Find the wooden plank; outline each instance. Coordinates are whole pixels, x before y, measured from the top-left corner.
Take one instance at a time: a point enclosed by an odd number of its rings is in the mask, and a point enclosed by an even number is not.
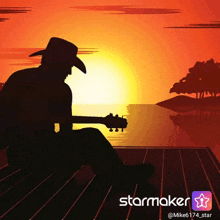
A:
[[[212,191],[209,181],[206,174],[203,169],[202,164],[198,156],[197,151],[198,150],[193,150],[187,149],[189,150],[181,150],[181,154],[183,159],[183,163],[185,171],[185,174],[187,182],[190,197],[192,196],[192,192],[195,191]],[[212,197],[212,210],[207,213],[212,214],[212,218],[215,219],[220,219],[220,215],[218,207],[216,201],[214,197]],[[201,218],[195,217],[193,218],[195,219],[199,219]]]
[[[207,149],[206,147],[207,152],[212,160],[214,165],[215,166],[216,166],[219,171],[220,169],[220,163],[217,159],[213,152],[212,151],[208,146]]]
[[[117,153],[121,161],[126,161],[124,162],[128,165],[141,164],[146,151],[146,149],[116,149],[116,153]]]
[[[60,177],[60,174],[55,174],[52,176],[27,197],[18,205],[20,206],[15,207],[12,212],[8,214],[7,219],[12,219],[15,215],[17,219],[30,219],[33,215],[35,213],[45,204],[45,201],[49,200],[54,194],[69,178],[68,179]],[[22,214],[21,210],[26,210]]]
[[[181,148],[181,150],[168,148],[164,148],[160,147],[155,150],[153,146],[148,152],[146,156],[146,163],[151,163],[155,165],[155,174],[151,177],[146,185],[129,185],[119,188],[106,184],[105,185],[97,178],[91,181],[94,174],[88,168],[84,168],[62,188],[65,183],[61,181],[59,186],[49,188],[57,179],[50,178],[41,185],[28,196],[26,195],[35,188],[40,182],[30,176],[24,174],[8,167],[3,167],[0,171],[1,182],[0,187],[3,191],[9,189],[7,192],[2,194],[1,199],[0,215],[14,206],[13,210],[8,213],[3,219],[45,219],[49,216],[53,219],[62,219],[65,215],[65,219],[73,219],[76,215],[83,219],[111,219],[146,219],[159,219],[160,210],[162,219],[167,219],[168,212],[189,212],[191,207],[156,207],[158,206],[140,207],[133,206],[119,207],[119,198],[130,196],[142,198],[151,196],[156,197],[167,197],[168,195],[186,198],[188,193],[190,198],[193,191],[212,191],[213,195],[213,208],[209,213],[213,214],[214,218],[220,219],[219,212],[219,200],[220,196],[219,189],[220,178],[219,173],[219,163],[213,153],[209,148]],[[119,149],[115,149],[119,156],[119,158],[127,164],[140,164],[143,160],[146,153],[146,149]],[[41,182],[45,180],[43,177]]]
[[[132,197],[134,197],[132,198],[136,197],[136,192],[137,194],[138,187],[140,187],[140,183],[136,184],[134,192]],[[130,206],[127,214],[126,219],[129,219],[131,214],[132,208],[134,206]],[[148,149],[147,148],[145,155],[145,156],[143,160],[143,164],[147,163],[146,162],[147,157],[148,153]]]
[[[79,172],[78,171],[74,177],[74,178],[69,179],[65,184],[52,195],[52,200],[51,197],[47,200],[45,202],[35,213],[32,213],[32,216],[29,218],[34,220],[38,219],[40,220],[49,218],[48,217],[48,216],[52,219],[63,219],[64,216],[68,211],[72,205],[77,199],[83,191],[88,184],[88,180],[89,180],[90,182],[94,175],[94,174],[90,172],[88,172],[88,167],[84,165]],[[82,181],[81,178],[88,179],[87,180],[87,181]],[[87,174],[86,178],[85,178],[85,174]]]
[[[9,187],[8,187],[4,190],[1,192],[0,197],[1,197],[6,193],[7,193],[11,190],[16,187],[20,184],[27,178],[31,175],[31,174],[32,173],[28,174],[20,179],[15,183]]]
[[[118,149],[128,149],[126,150],[135,149],[137,150],[138,148],[139,150],[142,149],[205,149],[208,147],[200,146],[191,146],[193,147],[187,146],[113,146],[113,148],[117,150]]]
[[[108,191],[109,187],[110,189],[110,184],[105,184],[101,181],[96,176],[92,182],[83,193],[75,203],[71,207],[71,208],[65,217],[66,218],[61,218],[66,220],[70,219],[74,219],[75,216],[79,216],[80,219],[93,219],[100,205]]]
[[[7,148],[0,150],[0,170],[1,168],[1,167],[5,165],[6,163],[7,165]]]
[[[204,167],[206,173],[211,185],[213,193],[215,194],[218,206],[220,209],[220,201],[219,203],[220,195],[220,173],[216,166],[213,165],[213,163],[212,159],[208,153],[207,155],[207,150],[203,149],[205,150],[197,150],[199,156]]]
[[[0,185],[0,194],[1,194],[6,191],[8,191],[8,189],[13,187],[14,186],[26,176],[27,176],[27,173],[20,170],[18,170],[16,171],[2,179],[1,178]]]
[[[163,219],[167,219],[170,212],[179,213],[177,212],[186,213],[191,212],[191,208],[190,203],[187,199],[185,204],[185,200],[188,196],[187,194],[188,190],[186,187],[184,179],[184,172],[182,168],[181,160],[179,150],[177,149],[166,149],[165,151],[164,172],[164,180],[162,197],[168,198],[170,195],[172,199],[176,197],[176,198],[180,197],[184,199],[183,204],[185,205],[181,206],[161,206],[161,211],[160,215]],[[163,201],[163,203],[167,203],[165,202]]]
[[[133,195],[135,190],[136,184],[129,184],[126,186],[113,186],[110,191],[110,186],[107,192],[108,194],[104,204],[101,202],[102,207],[98,214],[94,215],[97,219],[126,219],[126,217],[129,211],[129,206],[123,207],[124,206],[119,206],[119,198],[124,196]],[[143,163],[147,150],[146,149],[136,150],[133,149],[130,153],[130,158],[127,158],[130,160],[126,160],[124,164],[129,165],[139,164]]]
[[[220,205],[218,199],[216,195],[216,193],[213,188],[213,184],[210,179],[210,177],[209,177],[204,165],[202,159],[201,161],[201,157],[199,155],[198,151],[196,151],[197,154],[203,170],[205,174],[207,180],[209,184],[212,194],[213,199],[215,199],[218,209],[220,210]],[[218,181],[220,183],[218,180],[220,179],[216,179],[215,181]],[[206,159],[207,161],[207,158]]]
[[[16,170],[8,175],[4,177],[1,179],[0,178],[0,183],[4,182],[5,180],[9,179],[13,176],[17,174],[21,171],[21,169],[17,169],[19,170]]]
[[[149,178],[148,183],[147,185],[138,185],[136,196],[142,199],[146,197],[160,197],[162,181],[162,177],[163,157],[164,151],[161,149],[149,149],[147,154],[145,163],[150,163],[154,165],[155,167],[155,172],[151,178]],[[132,219],[132,220],[141,219],[159,219],[159,207],[150,205],[151,206],[147,206],[139,207],[133,206],[130,213],[129,220]]]
[[[4,165],[0,167],[0,171],[4,168],[8,167],[8,164],[7,163],[5,164]]]
[[[17,168],[13,168],[8,166],[4,166],[0,171],[0,180],[10,175],[14,172],[20,169]]]
[[[36,181],[36,180],[31,182],[31,183],[24,185],[20,184],[22,185],[22,188],[21,189],[17,191],[12,189],[10,192],[2,196],[1,201],[3,205],[1,207],[1,211],[2,215],[0,218],[8,219],[12,219],[17,218],[17,214],[19,213],[23,216],[26,212],[21,212],[21,209],[17,209],[19,210],[16,214],[14,211],[21,203],[39,187],[45,182],[52,176],[52,174],[47,177]],[[21,182],[24,184],[25,181]],[[37,186],[36,184],[37,182]]]

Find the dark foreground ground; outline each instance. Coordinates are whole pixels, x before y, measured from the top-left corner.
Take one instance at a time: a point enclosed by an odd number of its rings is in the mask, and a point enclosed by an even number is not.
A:
[[[120,187],[108,184],[104,184],[94,175],[89,166],[84,166],[79,170],[68,176],[63,174],[51,173],[45,173],[37,174],[27,173],[21,170],[14,170],[6,165],[0,168],[0,219],[22,220],[29,219],[80,219],[85,220],[96,219],[105,220],[110,219],[114,220],[123,219],[148,219],[153,220],[164,219],[168,219],[168,213],[179,213],[191,215],[197,215],[197,217],[181,218],[171,218],[175,219],[201,219],[203,213],[210,217],[204,219],[220,219],[220,192],[219,188],[220,184],[220,164],[212,152],[209,148],[188,148],[148,147],[144,148],[133,147],[133,149],[121,147],[115,147],[118,154],[125,164],[130,164],[151,163],[155,165],[155,172],[146,184],[140,185],[127,184]],[[145,197],[164,197],[168,198],[168,194],[172,197],[183,197],[184,199],[191,196],[193,191],[208,191],[212,192],[212,211],[192,211],[192,199],[188,201],[186,206],[177,207],[173,206],[168,207],[152,205],[146,206],[119,206],[121,197],[138,197],[142,199]]]

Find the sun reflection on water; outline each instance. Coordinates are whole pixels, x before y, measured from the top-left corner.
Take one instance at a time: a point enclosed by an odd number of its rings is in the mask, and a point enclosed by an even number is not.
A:
[[[166,147],[164,146],[173,147],[210,147],[218,159],[220,159],[220,148],[219,150],[220,141],[219,137],[220,135],[219,131],[220,123],[211,123],[209,120],[205,125],[207,129],[201,129],[201,122],[199,121],[193,126],[185,120],[183,121],[181,117],[175,112],[169,109],[166,109],[156,105],[133,105],[72,105],[72,114],[80,116],[89,116],[104,117],[110,113],[114,115],[118,114],[120,118],[123,116],[127,119],[128,125],[123,133],[120,128],[116,133],[114,128],[112,133],[106,126],[101,124],[73,124],[73,129],[79,129],[87,127],[93,127],[99,129],[112,145],[113,146],[140,147],[140,148],[148,146],[153,147]],[[56,125],[56,130],[58,130],[58,125]]]

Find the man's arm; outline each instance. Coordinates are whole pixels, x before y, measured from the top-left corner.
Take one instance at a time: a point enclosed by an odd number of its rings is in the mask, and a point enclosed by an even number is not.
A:
[[[50,114],[55,117],[70,118],[68,117],[72,116],[72,94],[71,90],[68,85],[64,83],[61,87],[60,85],[59,88],[55,86],[56,91],[54,93],[50,102],[49,107]],[[71,132],[72,130],[72,123],[68,122],[70,123],[60,123],[60,132],[63,133]]]

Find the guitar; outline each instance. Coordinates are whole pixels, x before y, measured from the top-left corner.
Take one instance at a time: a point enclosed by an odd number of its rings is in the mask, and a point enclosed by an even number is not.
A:
[[[55,123],[82,123],[82,124],[86,123],[90,123],[103,124],[108,128],[110,128],[110,132],[114,131],[113,130],[114,127],[115,129],[115,131],[118,132],[118,128],[121,128],[123,133],[123,129],[127,127],[127,123],[128,124],[126,119],[122,117],[122,118],[117,115],[113,116],[113,114],[111,113],[105,117],[97,117],[79,116],[73,116],[65,118],[54,118],[51,120]]]
[[[64,117],[66,118],[60,117],[44,118],[43,120],[35,117],[33,118],[20,118],[20,122],[29,124],[30,123],[46,123],[49,121],[53,123],[94,123],[103,124],[108,128],[110,128],[110,132],[112,132],[114,127],[115,129],[116,127],[115,132],[119,132],[118,128],[121,128],[123,133],[123,129],[127,127],[127,123],[128,124],[126,119],[122,117],[122,118],[117,115],[115,116],[111,113],[105,117],[96,117],[78,116]],[[10,121],[9,118],[5,117],[4,118],[0,117],[0,144],[2,141],[3,143],[1,144],[0,145],[0,149],[2,149],[6,147],[6,145],[4,145],[4,138],[4,133],[10,125],[13,126],[13,120],[11,123],[7,121]],[[32,132],[31,129],[30,132]]]

